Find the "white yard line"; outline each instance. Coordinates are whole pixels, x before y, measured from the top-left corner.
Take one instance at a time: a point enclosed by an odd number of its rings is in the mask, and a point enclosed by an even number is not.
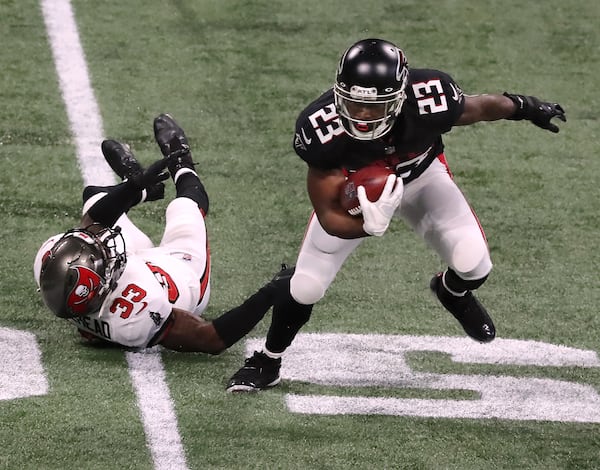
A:
[[[152,455],[155,469],[166,470],[174,470],[187,469],[184,450],[182,445],[177,426],[177,420],[166,379],[159,348],[156,347],[141,353],[126,352],[126,356],[129,367],[129,372],[136,394],[137,400],[145,430],[147,443]]]
[[[76,146],[77,156],[85,185],[92,184],[99,185],[114,184],[115,180],[111,170],[99,154],[100,145],[103,138],[103,129],[101,117],[90,81],[84,54],[79,38],[78,32],[70,2],[66,0],[41,0],[42,9],[61,90]]]
[[[83,179],[84,185],[92,184],[97,185],[114,184],[115,178],[100,152],[100,144],[104,135],[102,120],[90,81],[84,53],[80,42],[72,8],[69,0],[41,0],[41,6],[62,94],[75,143],[77,156]],[[174,406],[165,378],[165,374],[160,354],[155,350],[148,354],[126,353],[130,376],[132,381],[149,449],[156,469],[183,470],[188,468],[178,429]]]

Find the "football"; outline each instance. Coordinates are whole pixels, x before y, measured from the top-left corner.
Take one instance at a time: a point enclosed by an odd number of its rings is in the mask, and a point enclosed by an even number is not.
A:
[[[342,184],[340,194],[340,202],[343,208],[351,215],[356,216],[361,214],[361,209],[357,194],[357,189],[360,185],[365,187],[366,195],[369,200],[373,202],[379,199],[389,175],[394,173],[394,169],[381,165],[371,165],[359,169],[355,171],[350,172],[345,182]]]

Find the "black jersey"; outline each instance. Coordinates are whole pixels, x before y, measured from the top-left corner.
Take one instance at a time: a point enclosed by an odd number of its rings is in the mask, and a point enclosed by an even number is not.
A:
[[[387,165],[396,169],[396,173],[409,181],[420,175],[443,150],[442,135],[450,130],[464,110],[464,96],[461,90],[449,75],[440,71],[428,69],[411,69],[406,89],[407,96],[400,113],[392,129],[384,137],[371,141],[360,141],[349,136],[343,129],[338,117],[334,102],[333,88],[328,90],[304,109],[298,117],[293,145],[297,154],[310,165],[322,169],[332,169],[337,168],[351,170],[365,166],[377,160],[385,160]]]

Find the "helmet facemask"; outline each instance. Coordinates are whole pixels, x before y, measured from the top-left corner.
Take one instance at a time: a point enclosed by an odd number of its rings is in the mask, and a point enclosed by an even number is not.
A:
[[[396,91],[387,95],[379,95],[376,88],[364,88],[356,85],[352,86],[349,93],[336,84],[334,88],[335,103],[342,125],[347,133],[357,140],[374,140],[386,134],[392,128],[406,98],[404,89]],[[360,113],[364,113],[361,117]]]
[[[122,274],[126,264],[126,253],[125,242],[119,226],[113,229],[109,228],[105,228],[95,235],[97,239],[105,250],[106,270],[105,278],[108,282],[108,286],[109,290],[115,290],[118,281]],[[89,227],[85,229],[90,230]]]
[[[67,318],[86,315],[98,311],[109,292],[114,290],[126,264],[125,245],[119,228],[115,229],[104,228],[96,232],[91,226],[84,229],[74,229],[65,233],[45,256],[42,265],[40,277],[40,290],[45,303],[58,317]]]

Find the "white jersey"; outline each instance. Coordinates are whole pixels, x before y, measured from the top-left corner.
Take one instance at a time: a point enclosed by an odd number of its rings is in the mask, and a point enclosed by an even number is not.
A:
[[[149,241],[141,243],[145,235],[126,218],[116,223],[122,226],[126,236],[127,260],[124,270],[114,290],[109,293],[98,312],[69,319],[85,336],[92,336],[132,348],[142,348],[154,345],[168,325],[173,307],[200,315],[207,306],[210,294],[210,262],[204,220],[196,204],[188,198],[177,198],[168,206],[166,227],[160,246],[149,248]],[[58,234],[47,240],[39,250],[34,263],[34,274],[38,287],[43,256],[50,250],[63,234]]]
[[[98,312],[84,316],[68,319],[81,330],[108,341],[131,347],[145,347],[154,343],[162,331],[174,307],[193,312],[200,302],[202,290],[200,282],[191,269],[186,265],[186,261],[163,254],[161,248],[146,250],[146,256],[129,255],[126,266],[115,289],[108,295]]]

